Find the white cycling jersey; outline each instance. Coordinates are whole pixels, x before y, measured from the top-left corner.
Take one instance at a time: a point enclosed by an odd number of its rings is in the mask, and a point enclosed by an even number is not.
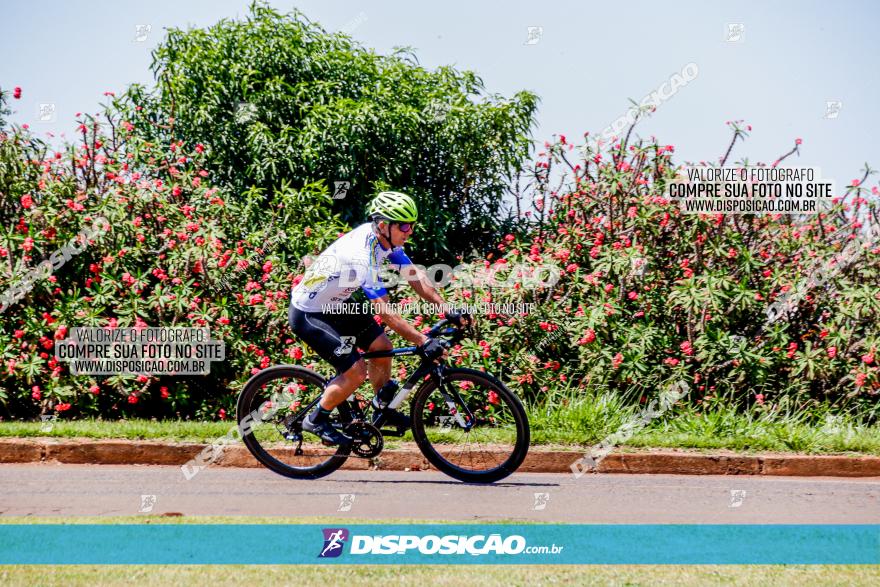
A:
[[[360,287],[369,299],[375,299],[388,294],[379,276],[380,265],[387,259],[397,266],[412,264],[401,246],[386,250],[372,230],[372,223],[367,222],[361,225],[338,239],[319,255],[308,268],[302,280],[291,290],[291,302],[294,307],[302,311],[313,312],[322,312],[322,306],[337,304],[346,300]]]

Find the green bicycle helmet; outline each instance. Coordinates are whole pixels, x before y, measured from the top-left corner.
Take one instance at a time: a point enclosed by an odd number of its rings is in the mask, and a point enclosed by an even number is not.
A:
[[[408,195],[402,192],[390,191],[382,191],[370,203],[368,209],[368,214],[372,217],[381,217],[396,222],[415,222],[418,217],[418,211],[415,201]]]

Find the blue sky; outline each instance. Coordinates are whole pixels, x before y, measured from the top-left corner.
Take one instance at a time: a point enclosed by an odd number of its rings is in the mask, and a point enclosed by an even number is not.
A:
[[[734,160],[746,155],[753,161],[772,161],[791,147],[796,137],[803,139],[801,156],[785,163],[818,167],[840,187],[857,176],[866,161],[880,168],[877,58],[880,44],[876,29],[880,8],[874,2],[748,2],[711,4],[702,2],[536,2],[447,0],[435,3],[395,1],[363,2],[322,0],[271,3],[280,10],[296,7],[329,30],[345,29],[360,42],[382,54],[401,44],[414,47],[422,65],[430,68],[446,64],[477,71],[489,91],[509,95],[526,88],[541,96],[535,139],[543,141],[558,132],[574,140],[586,131],[596,134],[626,111],[629,98],[640,99],[690,62],[698,64],[699,76],[661,105],[653,116],[640,125],[640,132],[676,146],[676,160],[717,160],[730,138],[724,121],[743,118],[754,127],[752,136],[734,152]],[[13,102],[15,122],[28,123],[40,133],[70,131],[77,111],[95,111],[105,90],[120,92],[131,82],[151,83],[150,54],[168,27],[202,26],[247,12],[247,1],[217,0],[128,2],[47,0],[37,3],[13,0],[0,9],[0,87],[22,86],[23,99]],[[55,103],[55,122],[40,122],[37,114],[41,103]],[[544,28],[538,43],[526,44],[528,27]],[[145,41],[135,41],[135,27],[143,23],[152,27]],[[730,24],[743,25],[740,41],[727,41]],[[836,118],[826,118],[827,101],[842,103]]]

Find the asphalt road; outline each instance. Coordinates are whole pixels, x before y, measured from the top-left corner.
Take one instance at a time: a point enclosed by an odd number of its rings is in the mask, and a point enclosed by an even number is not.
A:
[[[466,485],[435,472],[338,471],[329,477],[313,481],[290,480],[263,469],[210,467],[187,481],[177,466],[147,466],[28,464],[0,464],[0,516],[99,516],[159,514],[173,512],[189,515],[331,516],[348,518],[476,521],[507,520],[584,523],[880,523],[880,478],[842,479],[838,478],[641,475],[586,475],[576,480],[572,474],[518,473],[493,486]]]

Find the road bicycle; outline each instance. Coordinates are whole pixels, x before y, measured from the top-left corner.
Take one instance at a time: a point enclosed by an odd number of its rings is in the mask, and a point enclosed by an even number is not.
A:
[[[527,416],[520,399],[499,380],[487,372],[467,368],[449,367],[442,360],[428,361],[424,359],[401,386],[388,407],[399,410],[411,394],[410,409],[412,438],[426,458],[437,469],[458,480],[475,483],[491,483],[507,477],[521,465],[528,451],[530,432]],[[350,445],[324,446],[318,438],[302,431],[302,420],[314,409],[328,381],[315,371],[296,365],[279,365],[262,370],[248,380],[238,398],[237,419],[243,442],[258,461],[274,472],[291,478],[314,479],[325,476],[340,468],[349,457],[376,459],[383,450],[385,436],[403,437],[407,433],[398,429],[382,429],[384,413],[374,423],[371,418],[372,404],[355,392],[330,415],[332,425],[354,440]],[[449,349],[470,331],[448,325],[447,320],[442,320],[427,333]],[[416,346],[366,353],[364,359],[415,355]]]

